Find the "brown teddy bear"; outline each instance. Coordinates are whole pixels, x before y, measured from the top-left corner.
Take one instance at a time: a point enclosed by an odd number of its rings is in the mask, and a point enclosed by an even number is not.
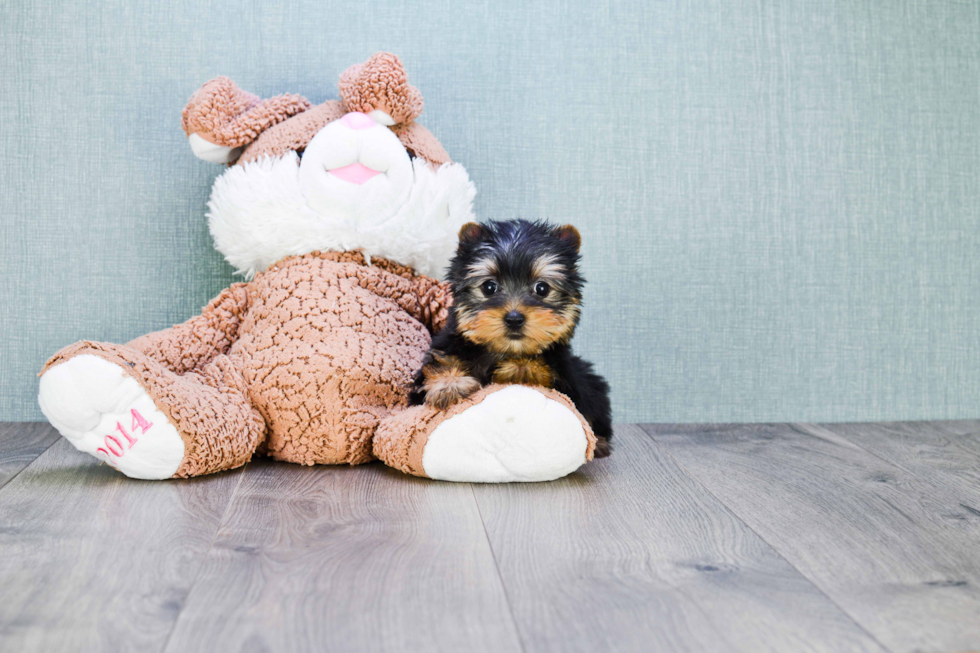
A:
[[[471,220],[474,189],[463,166],[452,162],[433,134],[416,122],[424,104],[396,56],[382,52],[342,73],[339,99],[314,106],[295,94],[261,100],[223,77],[210,81],[191,97],[181,120],[194,154],[207,161],[234,164],[215,181],[209,205],[209,224],[217,248],[247,281],[232,285],[189,321],[121,345],[83,341],[65,348],[49,360],[41,372],[39,403],[46,417],[75,446],[134,478],[155,479],[196,476],[241,466],[256,453],[299,464],[357,464],[377,459],[410,474],[446,480],[484,482],[550,480],[568,474],[592,458],[595,440],[589,427],[566,397],[546,388],[492,385],[443,412],[427,406],[407,408],[407,395],[435,331],[443,325],[451,299],[446,285],[438,281],[454,251],[459,227]]]

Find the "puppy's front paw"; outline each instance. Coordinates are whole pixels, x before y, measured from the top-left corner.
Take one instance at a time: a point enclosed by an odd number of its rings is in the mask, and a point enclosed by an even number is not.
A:
[[[431,350],[430,355],[431,362],[423,367],[422,374],[424,380],[423,387],[426,394],[424,403],[439,409],[444,409],[476,392],[481,386],[478,380],[468,374],[468,369],[465,363],[456,357],[447,355],[437,350]]]
[[[468,397],[477,391],[481,387],[479,382],[474,378],[469,376],[448,373],[434,375],[426,380],[425,386],[426,394],[425,403],[438,409],[444,409]]]

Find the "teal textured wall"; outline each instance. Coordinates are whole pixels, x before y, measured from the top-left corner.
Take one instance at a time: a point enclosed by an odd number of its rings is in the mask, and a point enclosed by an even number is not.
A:
[[[972,2],[678,0],[674,2],[253,2],[8,2],[0,4],[0,208],[0,420],[38,420],[35,372],[56,349],[78,339],[121,341],[187,319],[232,280],[231,270],[211,248],[204,215],[209,186],[221,170],[193,158],[179,128],[179,113],[188,96],[205,80],[222,73],[262,96],[297,91],[316,101],[337,97],[336,78],[345,67],[383,49],[399,53],[427,103],[421,120],[469,170],[479,190],[476,208],[480,218],[547,217],[581,227],[589,286],[577,346],[612,382],[617,421],[869,420],[980,417],[980,4]]]

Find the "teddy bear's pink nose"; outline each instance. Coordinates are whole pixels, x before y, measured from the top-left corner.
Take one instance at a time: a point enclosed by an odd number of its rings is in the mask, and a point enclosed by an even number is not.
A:
[[[352,129],[356,130],[360,130],[374,127],[377,123],[370,117],[363,113],[354,111],[346,114],[342,119],[345,124]]]

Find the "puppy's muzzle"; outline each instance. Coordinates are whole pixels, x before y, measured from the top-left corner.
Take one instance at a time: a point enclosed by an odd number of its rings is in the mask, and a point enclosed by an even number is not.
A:
[[[516,310],[512,310],[506,314],[503,319],[505,325],[512,333],[512,335],[516,335],[520,333],[526,321],[525,316],[520,312]]]

